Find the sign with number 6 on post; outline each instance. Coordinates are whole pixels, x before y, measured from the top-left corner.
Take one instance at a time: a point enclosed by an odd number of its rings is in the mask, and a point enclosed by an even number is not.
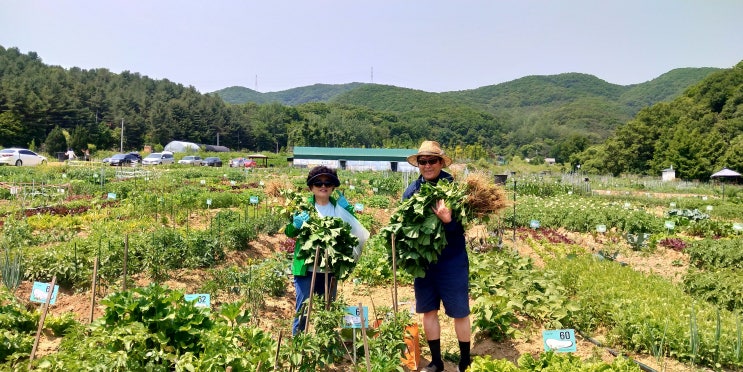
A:
[[[362,328],[361,323],[361,314],[358,306],[348,306],[346,309],[346,313],[343,318],[343,328]],[[368,307],[364,306],[363,309],[364,324],[364,328],[368,328]]]
[[[33,302],[46,303],[50,290],[50,284],[41,282],[34,282],[30,299]],[[51,291],[51,298],[49,302],[50,305],[54,305],[58,294],[59,285],[55,285],[53,291]]]

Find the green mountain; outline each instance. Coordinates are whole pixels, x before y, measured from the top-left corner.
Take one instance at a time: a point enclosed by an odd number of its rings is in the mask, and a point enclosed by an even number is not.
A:
[[[648,82],[626,86],[609,83],[592,75],[577,73],[568,73],[545,76],[528,76],[504,83],[455,92],[434,93],[386,85],[356,83],[340,85],[316,85],[271,93],[261,93],[245,88],[233,87],[215,92],[229,103],[253,103],[277,102],[293,106],[309,102],[320,102],[365,107],[376,111],[398,113],[407,117],[420,113],[461,108],[508,118],[507,129],[520,132],[521,142],[528,142],[537,137],[554,139],[564,136],[583,136],[593,143],[601,142],[618,126],[630,120],[642,108],[677,97],[688,87],[700,81],[711,73],[720,70],[715,68],[684,68],[672,70]]]
[[[584,165],[583,169],[593,172],[619,174],[625,173],[660,174],[663,169],[673,167],[676,171],[676,176],[685,179],[708,180],[711,174],[725,167],[743,171],[743,61],[736,67],[713,72],[669,101],[659,102],[642,109],[629,121],[619,126],[605,142],[590,147],[572,156],[572,161]],[[682,84],[693,80],[695,71],[680,68],[654,80],[657,84],[637,86],[623,96],[626,102],[642,102],[650,97],[670,97]]]
[[[251,89],[243,87],[235,86],[212,92],[222,98],[225,102],[233,104],[241,104],[250,102],[259,104],[272,103],[279,103],[287,105],[295,105],[312,102],[326,102],[339,95],[364,85],[363,83],[350,83],[341,85],[319,84],[276,92],[261,93]]]
[[[276,92],[262,93],[243,87],[234,86],[213,92],[229,103],[238,104],[250,102],[260,104],[274,102],[292,106],[312,102],[336,103],[363,106],[375,110],[397,112],[464,105],[479,110],[494,112],[509,110],[519,113],[538,112],[585,100],[592,102],[601,101],[616,105],[618,111],[624,112],[624,119],[629,118],[642,108],[658,102],[670,100],[682,93],[684,89],[698,82],[718,68],[680,68],[668,72],[648,82],[626,86],[611,84],[592,75],[573,73],[543,76],[528,76],[500,84],[453,92],[435,93],[387,85],[356,83],[335,85],[319,84]]]
[[[356,147],[378,148],[387,147],[415,148],[424,139],[437,140],[460,159],[488,159],[496,156],[553,157],[560,163],[580,161],[587,168],[610,172],[653,172],[672,163],[679,170],[691,168],[692,159],[698,162],[683,176],[703,174],[709,167],[742,158],[736,153],[719,154],[724,145],[735,149],[735,136],[740,132],[739,97],[735,69],[676,69],[645,83],[626,86],[611,84],[588,74],[570,73],[547,76],[529,76],[504,83],[464,91],[437,93],[377,84],[312,85],[279,92],[261,93],[235,86],[216,93],[200,94],[196,89],[126,71],[116,75],[104,68],[88,70],[45,65],[35,51],[23,55],[17,48],[0,48],[0,146],[40,147],[41,151],[54,152],[61,148],[116,149],[139,150],[148,145],[156,149],[175,139],[252,151],[277,151],[295,146]],[[248,99],[247,103],[227,104],[225,95],[236,103]],[[693,139],[715,132],[703,142]],[[674,137],[659,132],[672,129]],[[677,142],[688,143],[688,147],[678,148]]]

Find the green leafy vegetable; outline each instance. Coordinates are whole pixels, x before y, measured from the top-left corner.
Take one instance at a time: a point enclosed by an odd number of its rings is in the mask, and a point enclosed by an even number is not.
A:
[[[315,213],[301,228],[297,239],[303,242],[297,253],[297,258],[310,265],[314,265],[316,250],[319,246],[318,268],[327,271],[328,267],[340,281],[346,279],[355,266],[356,262],[353,256],[354,247],[358,244],[358,238],[351,234],[351,226],[340,218],[332,217],[320,217]],[[326,253],[329,262],[325,261]]]
[[[387,244],[389,257],[392,257],[391,247],[393,236],[396,250],[397,266],[415,277],[424,277],[426,268],[431,264],[436,262],[441,252],[447,244],[443,224],[433,212],[432,207],[438,200],[442,200],[452,211],[452,218],[464,224],[468,221],[469,208],[466,203],[467,195],[466,185],[442,180],[436,185],[424,182],[419,192],[403,202],[395,211],[391,217],[390,224],[381,230]]]
[[[308,265],[314,264],[316,250],[319,246],[320,257],[318,259],[318,268],[327,272],[329,267],[338,280],[344,280],[349,276],[356,264],[353,254],[354,247],[358,244],[358,238],[351,234],[351,226],[340,218],[332,217],[320,217],[314,207],[300,194],[292,190],[282,190],[281,193],[286,199],[282,213],[291,221],[295,213],[306,210],[312,217],[302,226],[296,239],[302,243],[297,254],[297,259],[302,260]],[[326,251],[329,263],[325,261]]]

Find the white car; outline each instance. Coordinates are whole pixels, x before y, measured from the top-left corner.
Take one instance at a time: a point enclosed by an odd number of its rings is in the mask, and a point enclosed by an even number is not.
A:
[[[0,165],[30,166],[42,164],[43,165],[47,163],[47,158],[27,149],[17,148],[8,148],[0,150]]]
[[[161,153],[152,153],[145,157],[142,161],[142,165],[152,165],[169,164],[173,164],[175,161],[172,153],[168,152],[163,152]]]
[[[183,164],[195,166],[200,166],[203,159],[199,156],[185,156],[180,161],[179,159],[178,164]]]

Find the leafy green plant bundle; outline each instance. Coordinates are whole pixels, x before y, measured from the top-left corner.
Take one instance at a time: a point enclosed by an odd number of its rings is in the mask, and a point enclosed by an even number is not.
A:
[[[467,195],[466,185],[454,182],[441,181],[436,185],[426,183],[422,184],[420,191],[402,203],[394,212],[390,220],[390,224],[381,230],[387,244],[389,257],[392,257],[391,246],[394,237],[398,266],[405,271],[415,277],[424,277],[426,268],[437,261],[439,255],[447,243],[443,224],[433,212],[432,207],[438,200],[442,200],[452,211],[452,219],[459,220],[463,225],[468,221],[469,209],[466,203]]]
[[[339,281],[347,278],[355,266],[356,262],[353,256],[354,247],[358,244],[358,238],[351,234],[351,226],[340,218],[332,217],[320,217],[315,214],[301,228],[297,239],[303,242],[297,253],[297,259],[304,260],[305,264],[314,265],[316,251],[320,253],[318,260],[318,268],[326,272],[329,267]]]
[[[285,197],[284,207],[280,213],[284,215],[291,221],[295,213],[306,211],[312,217],[304,223],[296,239],[302,242],[296,256],[298,260],[302,260],[308,265],[314,265],[316,251],[320,253],[318,260],[318,269],[333,272],[338,280],[346,280],[357,263],[353,255],[354,247],[358,246],[358,238],[351,234],[351,226],[340,218],[334,217],[320,217],[313,206],[299,194],[292,190],[284,190],[280,194]]]

